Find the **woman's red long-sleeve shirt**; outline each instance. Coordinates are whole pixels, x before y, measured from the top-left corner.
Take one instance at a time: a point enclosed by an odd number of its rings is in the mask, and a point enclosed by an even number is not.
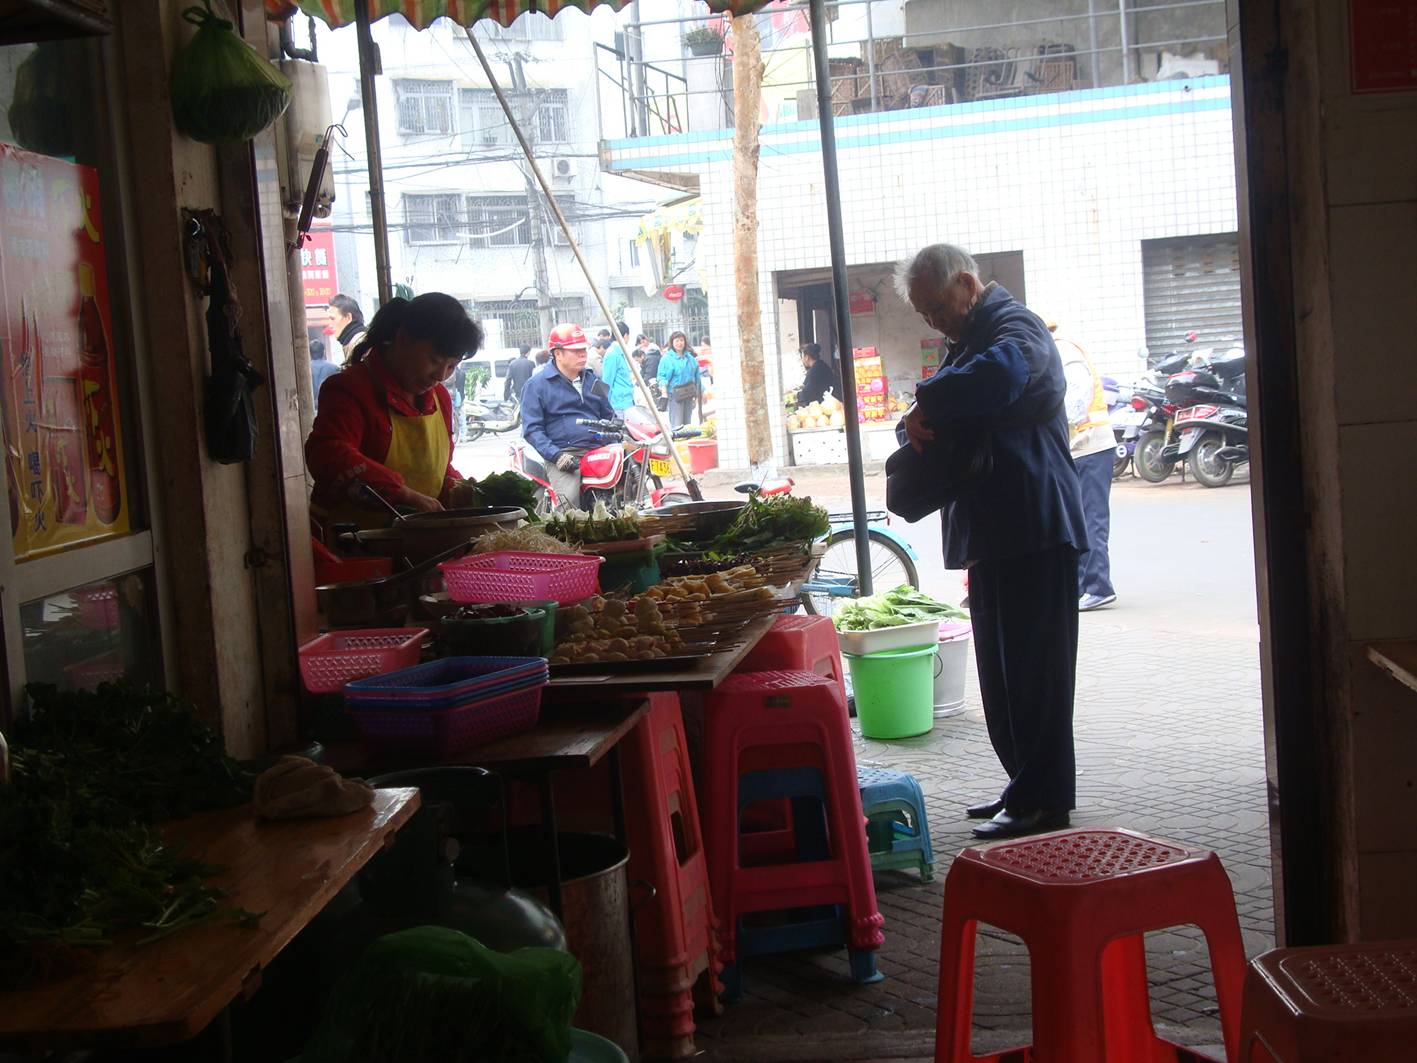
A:
[[[449,433],[451,457],[452,419],[450,395],[442,384],[417,397],[416,404],[407,400],[374,355],[329,377],[320,389],[318,412],[305,448],[308,469],[314,477],[313,502],[327,507],[350,501],[360,502],[358,484],[366,484],[391,501],[405,484],[404,476],[385,465],[392,437],[391,416],[422,416],[440,409]],[[444,477],[444,494],[450,481],[464,479],[450,462]]]

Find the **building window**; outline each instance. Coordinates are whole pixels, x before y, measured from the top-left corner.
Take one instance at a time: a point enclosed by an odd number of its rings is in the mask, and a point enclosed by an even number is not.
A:
[[[451,82],[400,79],[395,81],[399,133],[407,135],[450,135],[453,131],[452,101],[453,95]]]
[[[506,147],[515,145],[515,137],[495,95],[490,89],[462,88],[458,93],[459,129],[463,145],[468,149]],[[568,139],[568,92],[564,89],[551,89],[525,93],[509,93],[508,99],[525,133],[534,144],[565,143]]]
[[[414,195],[404,194],[403,199],[405,218],[405,240],[410,245],[438,244],[456,242],[464,228],[462,213],[462,197],[456,194],[426,194]]]
[[[640,265],[640,250],[638,240],[632,239],[627,241],[627,261],[629,269],[638,269]]]
[[[473,247],[521,247],[531,244],[531,231],[527,199],[524,195],[473,195],[466,198],[467,236]],[[554,246],[569,246],[565,235],[548,212],[545,219],[551,230],[550,243]],[[557,200],[569,223],[574,223],[574,197],[558,195]]]

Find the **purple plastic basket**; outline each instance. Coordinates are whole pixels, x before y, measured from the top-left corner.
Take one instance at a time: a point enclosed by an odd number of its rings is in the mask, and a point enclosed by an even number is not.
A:
[[[455,755],[505,736],[533,729],[537,725],[544,682],[534,686],[452,708],[433,711],[363,707],[351,702],[345,706],[366,742],[382,749],[397,750],[420,756],[442,758]]]

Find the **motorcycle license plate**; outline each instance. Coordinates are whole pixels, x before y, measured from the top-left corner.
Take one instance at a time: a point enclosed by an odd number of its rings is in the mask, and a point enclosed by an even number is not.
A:
[[[652,475],[663,477],[669,476],[671,472],[671,462],[667,459],[655,458],[651,458],[649,464],[649,470]]]

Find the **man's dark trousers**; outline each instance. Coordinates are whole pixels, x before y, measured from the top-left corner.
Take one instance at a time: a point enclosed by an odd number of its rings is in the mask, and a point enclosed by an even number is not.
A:
[[[969,570],[970,605],[978,675],[989,734],[994,748],[1011,781],[1004,792],[1005,808],[1012,813],[1072,810],[1075,806],[1075,765],[1072,727],[1078,626],[1078,553],[1069,545],[1040,552],[974,564]]]
[[[1110,561],[1108,547],[1110,532],[1110,491],[1115,453],[1110,450],[1075,459],[1079,480],[1083,512],[1090,548],[1080,556],[1077,596],[1093,595],[1107,598],[1115,593],[1110,577]]]

